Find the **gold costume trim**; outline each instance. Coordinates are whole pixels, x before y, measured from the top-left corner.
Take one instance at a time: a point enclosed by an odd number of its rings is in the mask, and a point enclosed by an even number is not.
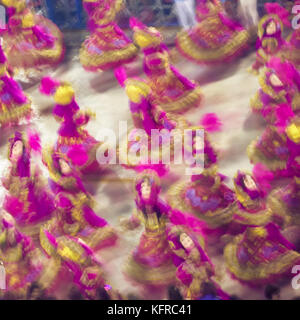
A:
[[[266,279],[271,276],[282,274],[289,271],[290,268],[300,260],[300,255],[294,251],[290,251],[270,263],[263,263],[255,267],[252,265],[240,265],[237,256],[237,247],[244,235],[240,235],[235,238],[232,243],[227,245],[224,250],[224,256],[226,263],[227,267],[231,273],[235,275],[239,279],[245,281],[249,281],[262,280]]]
[[[199,86],[196,87],[196,88],[182,97],[178,99],[165,103],[159,101],[159,98],[155,98],[155,100],[160,106],[162,108],[167,112],[184,112],[192,108],[194,108],[198,106],[201,102],[203,98],[202,90],[201,90]]]
[[[257,140],[252,141],[248,147],[247,148],[247,154],[249,159],[251,163],[255,164],[257,163],[261,163],[267,166],[271,171],[282,170],[286,169],[286,161],[282,160],[279,160],[273,157],[270,159],[267,158],[256,146],[258,142],[259,138],[255,139]]]
[[[141,283],[145,283],[150,285],[161,284],[168,284],[174,282],[176,279],[176,269],[171,260],[167,263],[157,268],[153,268],[137,263],[131,255],[124,269],[124,271],[128,276],[136,281]]]
[[[201,213],[197,210],[185,202],[185,192],[188,184],[185,182],[181,182],[172,186],[169,191],[167,195],[171,207],[177,208],[179,210],[184,212],[188,212],[192,214],[201,220],[205,221],[209,226],[214,229],[231,222],[233,218],[233,214],[237,211],[237,209],[235,202],[226,208],[218,209],[214,211],[208,211],[205,213]]]
[[[180,32],[177,37],[177,42],[179,46],[182,51],[193,59],[200,62],[211,62],[217,61],[221,59],[224,59],[229,56],[235,53],[239,49],[240,49],[242,45],[246,45],[250,38],[248,32],[244,30],[238,33],[229,41],[221,48],[207,49],[202,49],[195,44],[186,31]]]
[[[3,103],[0,106],[0,124],[6,124],[12,122],[16,122],[22,118],[30,115],[32,111],[31,104],[31,102],[25,105],[19,106],[5,107]]]
[[[81,64],[87,68],[100,68],[101,70],[101,66],[112,63],[118,63],[122,61],[131,59],[132,58],[136,55],[138,51],[137,47],[133,44],[129,44],[127,47],[120,49],[112,50],[104,52],[100,54],[93,54],[89,53],[87,48],[86,47],[85,43],[84,43],[80,50],[79,56]]]

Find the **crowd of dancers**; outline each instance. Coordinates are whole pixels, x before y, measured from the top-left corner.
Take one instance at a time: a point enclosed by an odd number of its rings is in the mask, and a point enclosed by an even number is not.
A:
[[[124,228],[133,229],[140,225],[144,228],[138,245],[124,265],[124,272],[131,280],[146,286],[175,286],[183,299],[231,299],[218,280],[218,272],[207,252],[207,245],[215,239],[222,244],[223,262],[231,275],[245,285],[259,287],[280,282],[291,277],[291,268],[300,263],[300,251],[281,234],[284,229],[300,225],[300,146],[300,120],[299,29],[291,30],[291,11],[275,3],[267,3],[265,16],[258,23],[256,60],[250,71],[258,75],[260,88],[249,102],[252,111],[263,116],[266,126],[263,134],[250,144],[247,151],[253,167],[253,172],[239,170],[234,177],[234,191],[227,186],[228,178],[218,170],[218,151],[208,133],[219,125],[217,115],[207,114],[202,122],[205,133],[203,150],[194,150],[196,143],[192,143],[191,150],[203,153],[205,159],[203,172],[192,175],[189,182],[178,182],[170,187],[164,200],[161,194],[160,181],[169,174],[170,168],[164,164],[125,163],[124,168],[138,172],[134,187],[136,209],[130,218],[122,221]],[[32,101],[15,79],[21,75],[27,77],[36,72],[46,73],[46,69],[61,64],[65,53],[63,37],[57,26],[44,17],[35,13],[25,0],[1,0],[9,15],[6,28],[1,30],[0,63],[0,130],[15,130],[7,142],[9,168],[3,168],[2,186],[6,191],[0,217],[0,258],[6,270],[6,288],[4,299],[12,296],[17,299],[52,297],[66,284],[73,283],[78,295],[86,299],[128,299],[111,284],[98,255],[102,248],[116,245],[118,234],[113,226],[95,212],[96,201],[84,186],[83,177],[103,170],[96,158],[97,150],[103,143],[91,136],[85,127],[93,117],[92,112],[81,112],[71,84],[47,76],[41,77],[40,90],[41,94],[54,98],[53,116],[59,123],[56,144],[42,147],[39,135],[31,126],[39,110],[33,110]],[[184,117],[185,112],[205,106],[203,102],[204,95],[197,82],[186,78],[171,63],[170,52],[158,30],[145,25],[135,17],[130,18],[133,40],[118,26],[116,18],[123,5],[123,0],[82,0],[88,16],[88,27],[90,34],[81,46],[79,58],[84,69],[90,72],[112,70],[128,97],[133,123],[129,136],[139,129],[145,129],[151,145],[151,129],[178,129],[195,128]],[[233,61],[251,49],[253,37],[253,23],[248,27],[229,14],[219,0],[198,0],[195,25],[178,33],[175,46],[184,57],[197,64],[214,65]],[[126,71],[126,64],[134,60],[138,54],[142,54],[145,78],[129,78]],[[139,139],[128,141],[126,135],[120,143],[119,158],[125,157],[133,146],[137,152],[142,146]],[[49,181],[45,181],[39,159],[49,173]],[[276,184],[283,179],[287,179],[283,187]],[[76,292],[68,297],[76,299]]]

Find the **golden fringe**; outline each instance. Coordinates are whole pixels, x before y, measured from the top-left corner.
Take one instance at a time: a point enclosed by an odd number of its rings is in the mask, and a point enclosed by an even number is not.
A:
[[[239,243],[242,239],[243,235],[238,235],[233,241],[233,242],[227,245],[224,250],[224,258],[226,262],[227,267],[231,273],[235,275],[239,279],[245,281],[249,281],[262,280],[266,279],[271,276],[282,274],[288,271],[295,264],[300,261],[300,254],[294,251],[290,251],[286,253],[282,256],[278,258],[274,261],[270,263],[263,263],[257,266],[247,265],[240,265],[237,256],[237,247]]]
[[[201,220],[205,221],[209,226],[210,228],[214,229],[227,224],[231,222],[233,218],[234,213],[237,211],[237,207],[235,203],[224,209],[218,209],[214,211],[209,211],[205,213],[202,213],[186,203],[184,199],[185,199],[184,193],[187,187],[187,182],[181,182],[172,186],[167,194],[167,197],[171,207],[176,208],[181,211],[187,212],[192,214]]]
[[[249,35],[247,31],[243,31],[238,33],[229,41],[221,48],[209,49],[205,49],[197,46],[192,40],[189,36],[186,31],[182,31],[184,32],[179,33],[177,37],[177,42],[180,48],[186,55],[195,60],[201,62],[211,62],[218,61],[227,57],[233,54],[244,45],[249,41]]]
[[[125,267],[124,272],[131,278],[138,282],[146,284],[153,285],[169,284],[175,281],[176,277],[176,269],[171,259],[168,264],[163,265],[158,268],[152,268],[148,266],[137,263],[131,255]]]
[[[269,159],[265,157],[265,155],[256,147],[258,140],[259,139],[257,139],[250,143],[250,144],[247,148],[247,154],[249,159],[252,164],[261,163],[267,166],[271,171],[282,170],[286,169],[286,161],[276,159],[276,158]]]
[[[133,44],[131,44],[124,48],[120,49],[113,50],[107,51],[102,54],[94,54],[89,53],[84,43],[80,50],[79,58],[82,65],[87,68],[101,68],[102,65],[106,65],[106,64],[119,62],[128,60],[134,57],[138,52],[138,48]]]
[[[237,216],[243,219],[237,219],[236,222],[243,225],[248,225],[263,226],[267,224],[271,221],[273,214],[273,213],[270,209],[266,209],[266,210],[261,211],[258,213],[249,213],[245,211],[241,210],[237,210],[236,216]]]
[[[299,224],[295,222],[297,221],[293,221],[293,217],[289,211],[286,205],[277,194],[280,189],[276,189],[271,192],[267,198],[267,206],[272,212],[272,213],[275,217],[279,217],[283,222],[281,227],[284,228],[290,225],[292,225]]]
[[[98,246],[102,242],[106,240],[111,239],[116,237],[116,233],[112,227],[110,226],[104,226],[106,227],[96,229],[88,238],[82,237],[81,238],[85,241],[87,245],[91,247],[92,249]]]
[[[0,110],[0,124],[3,125],[13,122],[17,122],[21,119],[27,116],[28,116],[32,113],[31,102],[25,105],[12,107],[8,108],[4,111],[3,112],[2,106],[0,106],[2,110]]]
[[[47,290],[48,289],[50,288],[56,277],[61,269],[61,259],[58,257],[52,257],[52,258],[48,260],[42,273],[37,282],[41,285],[42,288]]]
[[[167,112],[184,112],[192,108],[198,107],[201,102],[203,98],[202,92],[200,88],[200,87],[197,86],[193,91],[187,93],[187,94],[180,98],[171,102],[167,103],[161,103],[160,104],[159,99],[155,99],[160,106]]]
[[[259,111],[263,108],[263,104],[260,97],[259,91],[258,91],[253,98],[250,99],[250,106],[253,111]]]

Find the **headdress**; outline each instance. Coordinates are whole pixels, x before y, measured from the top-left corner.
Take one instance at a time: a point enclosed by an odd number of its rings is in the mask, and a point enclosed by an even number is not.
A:
[[[130,25],[134,32],[134,41],[143,49],[145,49],[151,47],[160,45],[162,41],[162,36],[158,30],[152,27],[148,27],[141,22],[136,18],[132,17],[130,20]]]

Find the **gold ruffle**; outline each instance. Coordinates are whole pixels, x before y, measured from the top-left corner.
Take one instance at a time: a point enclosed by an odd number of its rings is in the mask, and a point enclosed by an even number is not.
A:
[[[153,268],[137,263],[131,255],[126,265],[124,272],[131,278],[136,281],[142,283],[150,285],[167,285],[171,283],[175,282],[176,276],[175,278],[176,269],[171,260],[167,263],[163,265],[158,268]]]
[[[117,236],[115,231],[114,230],[111,226],[104,226],[106,227],[95,229],[95,230],[89,237],[85,238],[86,237],[81,237],[87,244],[87,245],[93,249],[100,245],[105,241],[108,241],[109,239],[113,240]]]
[[[124,48],[120,49],[112,50],[107,51],[100,54],[90,54],[84,42],[81,48],[79,56],[81,64],[88,69],[98,68],[99,69],[107,64],[114,63],[121,63],[122,61],[126,61],[134,57],[138,53],[138,49],[134,44],[130,44]],[[97,35],[91,35],[96,36]]]
[[[187,188],[187,182],[180,182],[180,183],[173,185],[170,189],[167,195],[169,202],[172,207],[184,212],[187,212],[192,214],[201,220],[205,221],[209,226],[210,228],[214,229],[227,224],[231,222],[233,218],[233,214],[238,210],[235,203],[226,208],[218,209],[214,211],[209,211],[205,213],[200,212],[185,202],[185,196],[184,194]]]
[[[175,100],[168,103],[164,103],[159,101],[159,97],[155,100],[157,103],[163,109],[167,112],[184,112],[192,108],[199,106],[202,100],[203,95],[201,90],[199,86],[198,86],[193,90],[188,92],[183,96],[178,99]]]
[[[273,214],[271,210],[270,209],[266,209],[256,213],[250,213],[244,210],[239,209],[236,213],[236,216],[238,216],[238,219],[234,221],[240,224],[244,225],[263,226],[267,224],[271,221]]]
[[[35,25],[40,25],[45,26],[56,39],[55,43],[53,48],[39,49],[33,49],[26,51],[15,50],[23,40],[27,38],[26,31],[31,35],[34,34],[32,30],[23,29],[19,30],[12,35],[7,32],[3,34],[3,49],[7,57],[8,64],[19,70],[25,69],[38,66],[45,65],[54,64],[58,62],[63,55],[64,51],[63,37],[60,31],[56,25],[49,20],[44,17],[40,15],[34,15]],[[23,14],[18,15],[22,18]]]
[[[3,125],[10,123],[18,122],[21,119],[25,117],[29,117],[31,115],[32,111],[31,106],[31,102],[29,103],[24,105],[11,107],[9,108],[5,108],[5,110],[3,110],[3,106],[0,106],[0,124]]]
[[[247,31],[246,30],[238,32],[223,46],[218,48],[209,49],[205,49],[197,46],[189,36],[187,31],[183,31],[178,34],[177,39],[177,44],[182,52],[192,59],[198,62],[203,63],[210,63],[217,62],[223,60],[232,55],[248,43],[250,37]]]
[[[235,275],[239,279],[245,281],[256,281],[265,280],[272,276],[283,274],[289,271],[289,269],[300,261],[300,255],[295,251],[290,250],[270,263],[261,263],[255,267],[252,265],[241,265],[238,260],[237,255],[237,247],[242,239],[243,235],[239,235],[230,243],[225,247],[224,252],[224,256],[226,263],[227,267],[231,273]]]
[[[247,151],[248,157],[253,164],[260,163],[264,164],[267,168],[271,170],[271,171],[282,170],[286,169],[287,164],[286,161],[280,160],[273,157],[270,159],[265,156],[256,146],[258,142],[259,138],[250,143],[251,144],[247,147]]]

